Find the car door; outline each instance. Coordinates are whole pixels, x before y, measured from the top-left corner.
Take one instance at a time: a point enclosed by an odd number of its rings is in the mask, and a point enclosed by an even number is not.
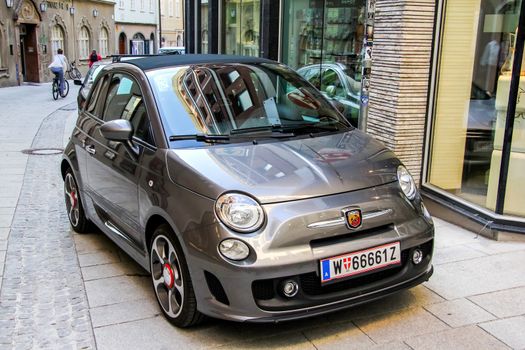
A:
[[[116,142],[105,139],[100,132],[100,126],[105,122],[117,119],[128,119],[134,127],[134,139],[146,139],[150,142],[153,142],[151,133],[147,116],[146,108],[141,90],[137,80],[127,73],[114,73],[109,80],[105,101],[98,111],[99,115],[98,123],[91,133],[93,142],[91,154],[87,162],[88,182],[95,198],[97,213],[107,227],[114,233],[123,237],[136,246],[141,246],[139,217],[138,190],[137,186],[140,175],[140,162],[144,152],[144,145],[134,141],[128,146],[121,142]]]

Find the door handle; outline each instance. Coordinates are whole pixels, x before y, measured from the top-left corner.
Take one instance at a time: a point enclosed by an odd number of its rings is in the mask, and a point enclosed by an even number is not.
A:
[[[95,146],[93,145],[89,145],[85,146],[85,149],[89,154],[94,155],[96,153]]]

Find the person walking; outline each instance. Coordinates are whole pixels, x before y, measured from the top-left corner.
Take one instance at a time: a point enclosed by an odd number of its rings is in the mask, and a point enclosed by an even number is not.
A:
[[[102,57],[98,54],[97,54],[96,50],[92,50],[92,52],[90,56],[89,57],[89,68],[96,62],[102,60]]]
[[[68,63],[67,59],[63,53],[63,50],[59,48],[56,55],[54,55],[51,63],[48,67],[53,74],[58,75],[59,81],[59,91],[61,96],[63,96],[64,86],[64,73],[68,67]]]

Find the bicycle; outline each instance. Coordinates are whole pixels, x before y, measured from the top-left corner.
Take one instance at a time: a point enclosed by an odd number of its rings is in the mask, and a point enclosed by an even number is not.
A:
[[[76,62],[75,60],[70,63],[69,68],[66,72],[66,73],[69,77],[69,78],[73,80],[82,78],[82,74],[81,73],[76,66]]]
[[[52,90],[53,100],[57,100],[60,94],[59,87],[60,82],[58,74],[54,73],[55,77],[54,76],[52,86]],[[64,78],[64,93],[60,96],[64,98],[68,95],[69,89],[69,85],[68,81]]]

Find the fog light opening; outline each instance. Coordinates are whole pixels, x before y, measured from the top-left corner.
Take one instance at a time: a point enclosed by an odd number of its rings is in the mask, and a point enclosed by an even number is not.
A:
[[[421,263],[423,259],[423,253],[421,249],[418,248],[414,250],[412,256],[412,260],[415,265],[417,265]]]
[[[285,280],[281,285],[283,295],[289,298],[291,298],[297,295],[299,288],[298,283],[293,280]]]

